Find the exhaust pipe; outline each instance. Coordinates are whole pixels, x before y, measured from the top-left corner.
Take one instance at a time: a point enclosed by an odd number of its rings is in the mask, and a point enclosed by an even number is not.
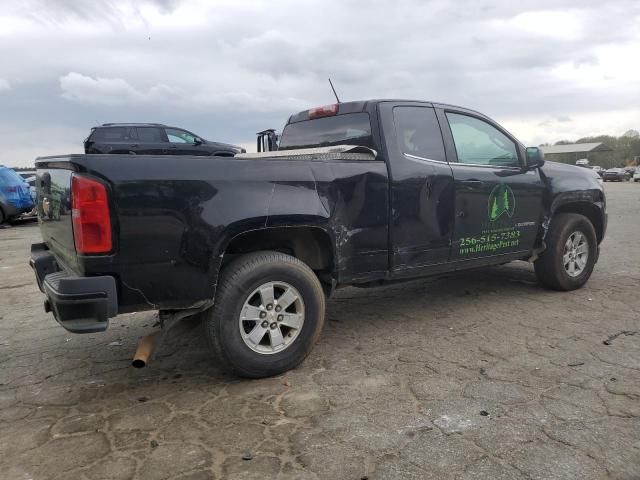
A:
[[[142,338],[139,342],[132,362],[132,366],[136,368],[142,368],[146,366],[153,352],[157,338],[161,332],[155,332]]]
[[[159,317],[161,330],[150,334],[141,338],[138,344],[132,363],[133,368],[142,368],[146,366],[150,359],[154,357],[155,350],[159,348],[165,339],[166,335],[177,324],[183,319],[194,315],[208,308],[212,305],[212,301],[206,301],[199,306],[193,308],[175,311],[159,311]]]

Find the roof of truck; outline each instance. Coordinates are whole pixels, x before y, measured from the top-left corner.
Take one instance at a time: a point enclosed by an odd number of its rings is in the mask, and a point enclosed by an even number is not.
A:
[[[105,127],[120,126],[124,127],[137,126],[147,126],[160,127],[164,127],[173,128],[171,127],[166,126],[168,125],[157,123],[141,123],[127,122],[125,123],[105,123],[99,126],[100,127]]]
[[[449,107],[475,114],[481,116],[486,117],[486,115],[482,113],[469,108],[446,103],[411,99],[396,99],[391,98],[387,99],[373,99],[345,102],[338,102],[339,110],[338,115],[343,114],[361,112],[366,110],[368,104],[374,104],[386,102],[401,103],[410,103],[421,104],[427,106],[435,106],[443,108]],[[287,123],[292,123],[307,120],[309,120],[309,111],[316,107],[311,107],[310,109],[304,110],[296,113],[290,116]]]

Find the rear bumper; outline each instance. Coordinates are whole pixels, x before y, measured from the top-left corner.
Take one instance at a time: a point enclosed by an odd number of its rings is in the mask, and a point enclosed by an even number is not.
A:
[[[46,312],[52,312],[57,321],[67,330],[74,333],[90,333],[103,331],[107,329],[109,319],[117,315],[118,307],[116,284],[114,277],[109,276],[83,277],[74,276],[59,267],[58,263],[45,244],[32,244],[30,265],[34,271],[39,288],[46,296],[44,308]]]

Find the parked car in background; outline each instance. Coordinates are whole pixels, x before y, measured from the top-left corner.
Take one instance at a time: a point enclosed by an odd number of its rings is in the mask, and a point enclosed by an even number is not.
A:
[[[247,151],[243,148],[235,145],[205,140],[199,136],[183,129],[154,123],[107,123],[100,126],[92,128],[91,133],[84,143],[84,149],[86,154],[134,154],[157,155],[187,155],[208,156],[212,155],[231,157]]]
[[[35,205],[28,185],[21,176],[16,173],[13,169],[2,166],[0,166],[0,223],[7,221],[12,221],[24,213],[31,211]]]
[[[21,171],[17,172],[24,180],[28,184],[33,202],[35,203],[36,199],[36,187],[35,189],[36,171],[34,170],[30,170],[26,171]]]
[[[593,165],[592,170],[597,173],[599,177],[602,177],[602,175],[605,170],[603,167],[599,166],[594,166]]]
[[[621,182],[629,180],[629,175],[625,169],[621,168],[610,168],[603,173],[602,177],[604,181],[619,181]]]
[[[640,182],[640,167],[636,167],[633,176],[633,181],[636,182]]]
[[[628,175],[630,180],[633,176],[636,170],[636,167],[634,166],[628,166],[623,168]]]

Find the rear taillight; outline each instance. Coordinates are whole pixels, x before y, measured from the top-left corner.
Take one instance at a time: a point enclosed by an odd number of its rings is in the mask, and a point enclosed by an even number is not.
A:
[[[109,253],[112,249],[112,241],[110,215],[107,193],[105,186],[97,181],[74,174],[71,181],[72,203],[72,215],[74,240],[77,253],[86,254]]]
[[[333,104],[314,108],[309,110],[308,114],[310,119],[312,119],[324,117],[337,115],[339,107],[338,104]]]

